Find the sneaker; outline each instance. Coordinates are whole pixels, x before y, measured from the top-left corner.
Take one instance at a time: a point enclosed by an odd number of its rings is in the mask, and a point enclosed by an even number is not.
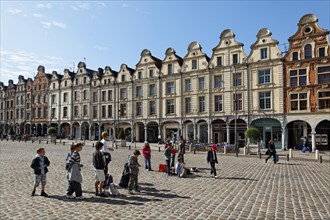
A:
[[[99,194],[98,190],[96,193],[95,191],[95,196],[98,196]]]
[[[41,196],[48,197],[48,194],[43,191],[41,192]]]
[[[98,194],[98,196],[103,197],[107,197],[107,195],[103,192],[102,192]]]
[[[35,196],[35,190],[33,190],[31,194],[31,196]]]
[[[214,176],[214,178],[218,178],[218,176]]]
[[[86,198],[83,196],[79,196],[81,197],[76,197],[77,200],[84,200]]]
[[[133,195],[134,195],[133,191],[129,191],[128,194]]]
[[[70,199],[74,199],[75,197],[72,195],[66,195],[66,198]]]

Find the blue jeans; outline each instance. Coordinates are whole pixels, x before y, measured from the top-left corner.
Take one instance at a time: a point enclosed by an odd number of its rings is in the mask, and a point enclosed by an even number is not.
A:
[[[151,162],[150,158],[144,158],[145,165],[145,169],[151,170]]]
[[[170,174],[170,160],[166,160],[166,172],[169,176]]]
[[[173,154],[171,157],[171,165],[170,163],[171,167],[173,167],[175,166],[175,156]]]

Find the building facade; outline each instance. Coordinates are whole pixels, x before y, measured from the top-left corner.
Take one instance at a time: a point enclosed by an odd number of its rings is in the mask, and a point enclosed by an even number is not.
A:
[[[316,16],[312,14],[307,14],[300,19],[297,32],[289,38],[290,45],[289,50],[284,59],[285,77],[285,109],[286,121],[285,123],[288,146],[299,148],[303,145],[303,138],[308,137],[314,152],[317,146],[320,149],[329,149],[330,137],[330,58],[330,50],[328,36],[330,31],[322,29],[318,26],[318,20]]]
[[[87,68],[85,62],[79,62],[77,72],[64,71],[63,76],[55,72],[46,74],[43,66],[39,66],[34,81],[20,77],[17,86],[10,80],[7,87],[0,83],[0,117],[2,134],[7,134],[12,127],[16,133],[44,135],[49,125],[58,128],[59,135],[65,138],[74,138],[99,140],[103,131],[108,131],[111,138],[117,137],[119,131],[123,130],[127,140],[157,142],[159,137],[163,141],[168,139],[177,140],[181,134],[186,140],[204,143],[237,143],[243,147],[245,143],[244,131],[249,127],[257,127],[261,132],[262,146],[267,147],[269,139],[274,139],[277,148],[301,148],[303,136],[309,137],[313,149],[329,149],[330,107],[330,51],[328,38],[329,32],[318,27],[318,21],[315,15],[307,14],[300,19],[297,32],[289,38],[290,48],[284,56],[278,47],[278,41],[273,39],[271,31],[264,27],[258,31],[255,43],[251,45],[249,56],[244,51],[244,44],[236,40],[234,32],[228,28],[221,33],[219,43],[213,48],[212,56],[208,57],[198,42],[194,41],[189,44],[187,53],[183,58],[177,55],[173,48],[168,48],[162,60],[154,56],[146,48],[141,52],[139,60],[134,69],[122,64],[118,72],[107,66],[103,69],[93,70]]]

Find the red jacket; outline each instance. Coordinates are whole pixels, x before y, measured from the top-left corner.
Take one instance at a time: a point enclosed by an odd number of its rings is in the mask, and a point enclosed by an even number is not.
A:
[[[152,157],[151,156],[151,150],[149,145],[145,146],[144,146],[142,150],[142,153],[143,157],[148,158]]]

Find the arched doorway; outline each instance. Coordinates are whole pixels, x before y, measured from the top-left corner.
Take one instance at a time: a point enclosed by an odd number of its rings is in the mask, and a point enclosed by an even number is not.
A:
[[[197,132],[198,142],[201,143],[208,143],[208,126],[206,121],[204,120],[199,120],[197,123]]]
[[[42,132],[42,125],[41,124],[37,124],[36,133],[37,136],[41,136]]]
[[[253,121],[252,120],[251,126],[256,128],[259,129],[260,133],[260,141],[261,147],[266,148],[268,148],[268,144],[269,142],[272,138],[274,139],[274,143],[276,148],[281,149],[282,147],[282,128],[281,124],[278,120],[270,118],[260,118]]]
[[[81,125],[81,134],[82,134],[81,138],[84,140],[89,140],[89,123],[87,122],[83,122]]]
[[[31,124],[25,124],[25,134],[31,134]]]
[[[175,144],[178,140],[178,138],[180,134],[180,124],[178,122],[174,121],[167,121],[163,123],[163,129],[164,133],[165,141],[168,140],[172,140]]]
[[[187,120],[183,122],[183,128],[184,132],[183,133],[184,139],[188,142],[193,142],[194,138],[195,140],[194,133],[194,126],[192,121],[191,120]]]
[[[143,142],[145,138],[144,125],[142,122],[136,122],[135,125],[135,141],[138,142]]]
[[[60,134],[61,138],[70,138],[70,124],[65,122],[66,123],[62,123],[60,127]]]
[[[78,122],[74,122],[72,125],[72,134],[74,139],[81,138],[80,131],[80,126]]]
[[[149,122],[147,125],[147,141],[150,143],[156,143],[158,142],[159,128],[158,123],[156,122]]]
[[[100,137],[99,136],[100,128],[98,123],[92,123],[91,128],[92,141],[93,140],[99,140]]]
[[[235,133],[237,136],[238,147],[244,147],[245,145],[245,137],[244,132],[246,131],[247,127],[247,123],[242,119],[237,119],[236,124],[237,129],[237,133],[236,134],[235,127],[235,119],[230,122],[230,144],[234,144],[235,142]]]
[[[31,127],[32,134],[30,135],[37,136],[37,125],[36,124],[32,124]]]
[[[50,127],[52,127],[56,129],[57,133],[59,132],[58,128],[58,124],[53,122],[53,123],[50,124]]]
[[[45,122],[45,124],[43,124],[42,129],[42,135],[44,136],[48,135],[48,133],[47,128],[48,130],[48,126]]]
[[[227,142],[227,128],[225,120],[217,119],[212,122],[212,128],[213,133],[212,135],[213,139],[213,143],[217,144],[220,143]]]
[[[311,133],[311,126],[306,122],[301,120],[297,120],[291,122],[286,125],[287,126],[288,134],[288,148],[301,149],[302,149],[303,145],[303,138],[305,137],[309,137]]]
[[[20,129],[19,128],[20,132],[19,134],[22,135],[26,132],[24,130],[25,126],[24,122],[23,122],[19,125]]]
[[[330,150],[330,121],[328,120],[324,120],[322,121],[317,124],[315,131],[316,132],[315,137],[316,148],[319,150]],[[312,138],[308,139],[311,140],[311,139]]]

